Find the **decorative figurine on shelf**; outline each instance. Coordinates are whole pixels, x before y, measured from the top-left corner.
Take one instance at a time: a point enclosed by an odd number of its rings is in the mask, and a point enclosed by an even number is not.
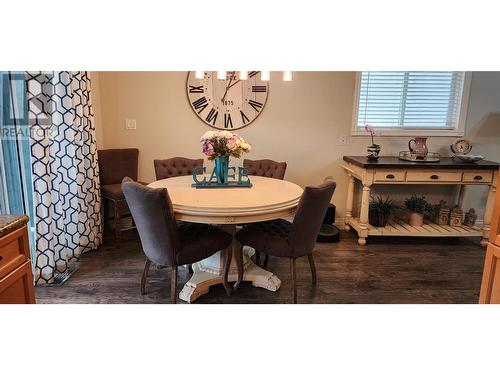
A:
[[[462,208],[461,210],[458,205],[454,207],[450,214],[450,218],[449,225],[452,226],[462,226],[463,214]]]
[[[365,126],[365,130],[370,133],[371,139],[371,143],[372,144],[367,147],[367,159],[371,161],[375,161],[378,160],[380,151],[381,151],[381,146],[377,144],[374,143],[375,130],[369,125],[367,123]]]
[[[471,208],[465,215],[465,218],[463,224],[469,227],[473,227],[475,225],[477,218],[477,214],[475,213],[475,209]]]
[[[439,204],[439,205],[436,206],[436,211],[437,213],[435,218],[435,222],[440,225],[448,225],[450,216],[451,209],[447,206],[447,202],[443,200],[441,200]]]
[[[251,146],[243,138],[236,134],[226,131],[208,131],[201,137],[202,151],[209,159],[215,161],[215,167],[211,174],[209,180],[205,177],[201,180],[198,178],[200,173],[203,173],[207,170],[203,167],[196,167],[193,172],[193,187],[200,188],[223,187],[251,187],[252,185],[248,177],[247,168],[243,167],[239,167],[238,174],[238,178],[236,178],[236,167],[229,167],[229,157],[240,158],[243,152],[247,153],[251,151]],[[232,170],[232,175],[228,172]]]

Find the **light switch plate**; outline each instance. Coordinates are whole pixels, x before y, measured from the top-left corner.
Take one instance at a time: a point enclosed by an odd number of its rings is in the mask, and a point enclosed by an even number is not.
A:
[[[136,120],[134,119],[126,119],[125,124],[125,129],[128,130],[136,130]]]

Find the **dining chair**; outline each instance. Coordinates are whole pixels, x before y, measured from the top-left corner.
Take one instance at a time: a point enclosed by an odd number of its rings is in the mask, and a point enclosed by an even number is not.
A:
[[[119,246],[121,241],[121,220],[123,215],[128,209],[121,185],[122,180],[126,176],[130,177],[132,180],[137,181],[138,175],[138,160],[139,150],[135,148],[130,148],[126,149],[110,149],[98,150],[99,175],[101,188],[101,194],[103,198],[104,214],[104,222],[106,227],[109,219],[110,204],[113,205],[114,232],[116,245]]]
[[[203,167],[203,159],[192,159],[181,157],[168,158],[170,159],[158,160],[159,159],[154,160],[154,165],[156,177],[157,180],[178,176],[191,175],[196,167]]]
[[[248,167],[247,174],[250,175],[269,177],[283,180],[287,166],[287,162],[277,162],[269,159],[253,160],[247,159],[243,159],[243,167]]]
[[[227,278],[232,255],[232,236],[212,225],[182,222],[179,226],[175,219],[173,208],[168,192],[166,188],[151,188],[135,182],[129,178],[123,178],[122,188],[138,230],[143,250],[146,256],[146,260],[141,281],[141,294],[145,295],[146,280],[151,263],[171,268],[171,301],[176,304],[177,274],[177,266],[191,264],[202,260],[222,250],[225,252],[223,284],[227,294],[230,295],[231,290]]]
[[[287,162],[279,162],[269,159],[252,160],[248,159],[243,159],[243,167],[248,167],[247,174],[257,176],[268,177],[283,180],[286,170],[287,166]],[[259,252],[255,249],[255,261],[257,265],[260,265],[260,256]],[[264,258],[263,267],[267,267],[268,260],[269,258],[267,253]]]
[[[305,188],[300,200],[293,223],[280,219],[264,222],[249,224],[235,234],[235,238],[242,244],[236,257],[238,261],[238,279],[235,288],[240,284],[243,277],[243,267],[241,254],[243,246],[247,245],[265,254],[280,257],[289,258],[292,282],[292,297],[293,303],[297,303],[296,273],[296,258],[307,256],[309,261],[312,277],[312,282],[315,286],[317,281],[315,265],[312,251],[314,247],[319,230],[335,189],[336,184],[331,177],[327,177],[322,184],[314,187],[310,186]]]

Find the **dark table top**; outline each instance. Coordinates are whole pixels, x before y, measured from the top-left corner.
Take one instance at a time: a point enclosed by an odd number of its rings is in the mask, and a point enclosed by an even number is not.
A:
[[[440,162],[413,162],[401,160],[397,157],[389,157],[385,156],[381,157],[376,161],[371,161],[366,158],[366,156],[344,156],[343,160],[360,167],[369,169],[386,168],[424,169],[437,169],[444,168],[448,169],[489,170],[495,170],[499,169],[500,163],[484,160],[473,163],[467,163],[456,160],[450,157],[441,157]]]
[[[8,234],[21,227],[29,221],[28,216],[24,215],[0,215],[0,238]]]

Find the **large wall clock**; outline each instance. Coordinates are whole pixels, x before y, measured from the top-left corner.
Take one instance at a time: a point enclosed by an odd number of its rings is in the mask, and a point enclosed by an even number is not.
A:
[[[188,73],[187,86],[187,93],[190,104],[197,116],[209,126],[219,129],[232,130],[241,128],[248,125],[254,121],[263,110],[267,100],[269,88],[268,81],[262,81],[260,72],[256,71],[248,72],[248,78],[242,81],[238,72],[227,72],[225,80],[217,79],[217,72],[204,72],[204,77],[201,79],[197,79],[194,72]]]

